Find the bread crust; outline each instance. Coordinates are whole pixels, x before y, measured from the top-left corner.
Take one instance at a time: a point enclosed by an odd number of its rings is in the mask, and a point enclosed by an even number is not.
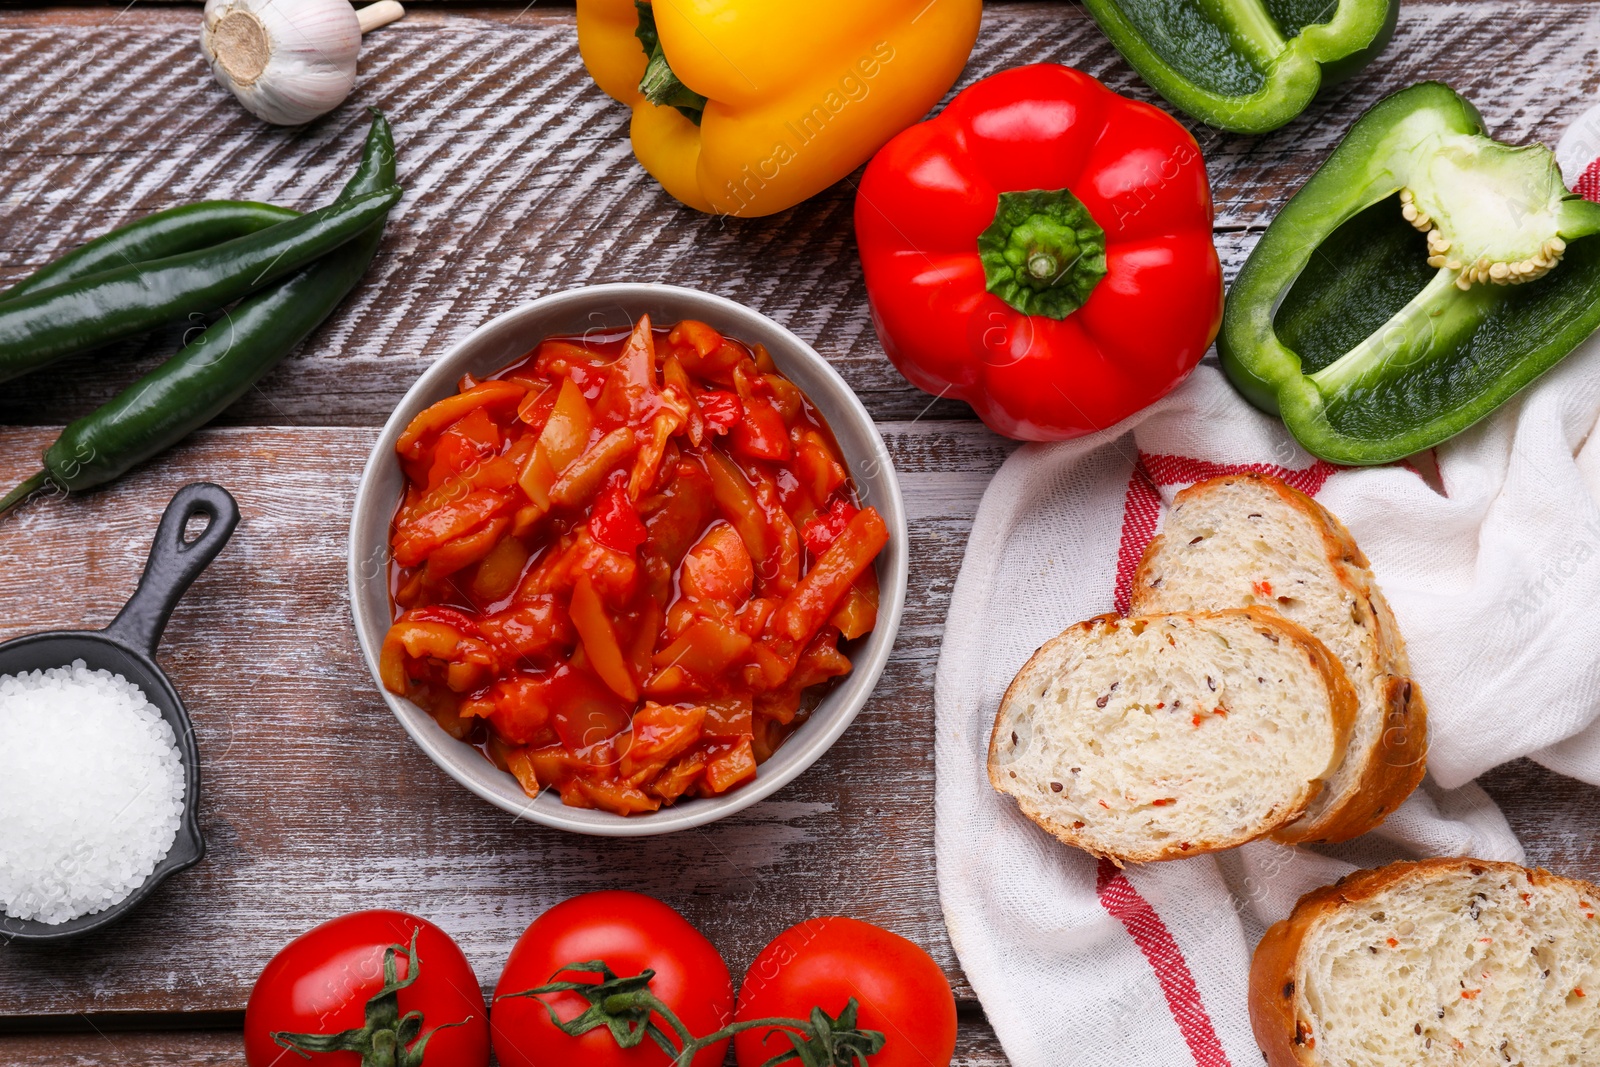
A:
[[[1336,806],[1318,821],[1291,824],[1274,834],[1274,839],[1292,844],[1311,842],[1342,842],[1358,837],[1378,827],[1420,784],[1426,772],[1427,737],[1426,722],[1427,708],[1419,690],[1409,678],[1389,676],[1385,684],[1385,728],[1376,751],[1365,763],[1356,789],[1346,803]]]
[[[1176,494],[1174,507],[1224,486],[1246,481],[1271,491],[1286,505],[1313,520],[1323,533],[1324,554],[1337,580],[1366,608],[1381,662],[1392,668],[1384,684],[1383,725],[1378,744],[1369,752],[1350,752],[1346,758],[1363,760],[1362,771],[1348,797],[1313,820],[1297,820],[1272,836],[1286,843],[1337,842],[1353,839],[1379,826],[1420,784],[1425,774],[1428,743],[1426,702],[1410,673],[1404,642],[1387,602],[1371,578],[1369,561],[1340,520],[1312,498],[1273,476],[1252,472],[1218,476],[1194,484]],[[1133,576],[1131,613],[1140,614],[1149,598],[1149,572],[1166,538],[1158,534],[1146,550]]]
[[[1267,835],[1301,817],[1324,784],[1321,778],[1308,781],[1300,796],[1284,807],[1274,824],[1253,834],[1183,842],[1136,852],[1108,853],[1093,846],[1072,826],[1055,818],[1028,795],[1010,790],[999,751],[1004,723],[1008,720],[1007,710],[1017,696],[1017,687],[1036,660],[1046,656],[1075,629],[1090,632],[1099,627],[1117,628],[1132,621],[1115,613],[1106,613],[1073,625],[1037,649],[1013,679],[1000,701],[988,748],[987,767],[990,784],[998,792],[1013,797],[1022,813],[1059,841],[1118,864],[1154,862],[1177,859],[1234,848]],[[1212,612],[1172,613],[1194,619],[1224,616],[1245,616],[1258,626],[1292,642],[1304,652],[1324,682],[1329,695],[1335,754],[1328,771],[1337,766],[1348,744],[1357,711],[1358,700],[1345,672],[1324,645],[1301,626],[1270,610],[1253,607]]]
[[[1257,947],[1251,965],[1248,1000],[1252,1029],[1269,1067],[1326,1067],[1315,1046],[1315,1035],[1303,1031],[1299,1011],[1301,991],[1297,988],[1298,958],[1305,941],[1322,920],[1347,907],[1360,905],[1401,882],[1434,880],[1465,870],[1476,877],[1490,870],[1525,875],[1534,886],[1569,885],[1582,892],[1600,894],[1600,887],[1578,880],[1559,877],[1541,868],[1528,869],[1510,863],[1464,858],[1439,858],[1397,862],[1381,868],[1356,871],[1331,885],[1316,889],[1302,896],[1288,917],[1270,927]]]

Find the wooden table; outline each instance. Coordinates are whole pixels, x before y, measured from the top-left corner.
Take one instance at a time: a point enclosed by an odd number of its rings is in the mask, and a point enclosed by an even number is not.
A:
[[[159,512],[175,488],[198,477],[222,482],[240,499],[245,519],[231,546],[188,595],[169,628],[161,657],[194,713],[204,765],[203,821],[210,854],[104,937],[53,949],[11,946],[0,952],[0,1062],[31,1065],[216,1063],[236,1056],[242,1009],[256,973],[274,951],[307,927],[348,910],[384,905],[429,915],[458,939],[488,986],[520,929],[552,903],[583,890],[621,886],[662,896],[710,934],[738,973],[771,936],[800,917],[843,912],[883,924],[924,944],[948,970],[962,1005],[962,1065],[1006,1062],[957,964],[940,920],[932,841],[932,681],[948,596],[982,489],[1013,446],[985,431],[964,406],[917,393],[885,361],[869,321],[850,223],[849,183],[773,219],[745,222],[705,218],[671,202],[631,159],[624,111],[593,88],[578,59],[571,8],[418,6],[405,21],[368,38],[358,93],[332,117],[297,132],[264,127],[214,85],[197,51],[198,6],[109,5],[0,11],[0,284],[113,225],[188,200],[230,195],[307,208],[332,194],[357,152],[368,102],[394,119],[406,192],[367,283],[310,341],[214,427],[101,493],[37,503],[0,526],[0,639],[35,629],[105,624],[133,586]],[[793,786],[733,819],[666,838],[614,841],[576,837],[514,821],[447,780],[408,740],[379,699],[355,648],[342,561],[353,489],[378,427],[420,370],[479,323],[526,300],[592,281],[670,281],[744,301],[795,330],[835,363],[879,421],[903,480],[915,545],[906,625],[877,695],[844,740]],[[1552,141],[1595,91],[1600,2],[1406,1],[1396,41],[1364,77],[1333,90],[1286,130],[1254,139],[1197,129],[1216,189],[1216,238],[1230,278],[1260,230],[1360,110],[1389,91],[1435,76],[1473,96],[1500,137]],[[61,423],[89,411],[175,349],[178,330],[0,387],[0,482],[21,480]],[[1150,97],[1077,6],[1063,3],[991,3],[966,81],[1025,61],[1054,60],[1081,67],[1135,96]],[[1486,778],[1537,862],[1577,876],[1600,877],[1600,795],[1523,761]]]

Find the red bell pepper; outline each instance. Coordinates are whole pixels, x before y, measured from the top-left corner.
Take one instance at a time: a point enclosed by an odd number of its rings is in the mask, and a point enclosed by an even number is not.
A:
[[[595,502],[589,522],[591,534],[596,541],[619,552],[632,554],[647,538],[647,530],[628,496],[625,483],[615,482],[601,492]]]
[[[801,538],[814,557],[820,558],[848,525],[859,509],[846,498],[840,497],[835,499],[829,509],[807,522],[801,531]]]
[[[727,433],[740,422],[743,414],[742,404],[737,394],[725,391],[706,391],[698,396],[698,404],[705,420],[708,429],[717,434]]]
[[[857,235],[874,321],[887,354],[901,372],[922,390],[966,400],[991,429],[1026,441],[1067,439],[1108,427],[1166,394],[1192,370],[1219,331],[1223,280],[1212,236],[1212,196],[1198,144],[1182,125],[1157,108],[1119,96],[1088,75],[1064,66],[1043,64],[1009,70],[982,80],[957,95],[941,115],[900,133],[877,154],[862,178],[855,213]]]

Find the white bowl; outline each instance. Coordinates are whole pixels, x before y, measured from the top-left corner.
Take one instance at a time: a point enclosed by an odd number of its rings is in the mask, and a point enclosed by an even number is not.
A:
[[[352,608],[361,648],[379,691],[404,728],[431,759],[460,784],[504,810],[540,824],[593,835],[632,836],[658,834],[707,824],[758,802],[792,781],[834,744],[866,703],[887,662],[902,616],[907,585],[908,537],[904,506],[890,456],[867,411],[841,377],[805,342],[768,318],[727,299],[679,287],[632,283],[591,286],[541,298],[489,321],[452,348],[419,378],[389,418],[366,465],[354,505],[348,566]],[[391,619],[388,579],[390,526],[404,486],[395,441],[417,413],[453,392],[462,373],[489,374],[523,357],[545,336],[628,327],[645,313],[660,325],[696,318],[740,341],[765,345],[779,369],[808,395],[833,431],[863,503],[876,507],[889,527],[890,541],[876,561],[881,592],[877,626],[849,651],[855,668],[830,692],[804,724],[759,769],[755,781],[718,798],[687,798],[653,813],[628,816],[565,806],[552,790],[530,800],[511,775],[498,769],[477,749],[451,737],[419,706],[386,690],[378,676],[378,655]]]

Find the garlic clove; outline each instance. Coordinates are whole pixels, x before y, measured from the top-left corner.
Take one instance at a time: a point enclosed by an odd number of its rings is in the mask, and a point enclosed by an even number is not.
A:
[[[247,109],[266,121],[281,125],[298,125],[327,113],[344,101],[354,86],[362,32],[401,17],[404,9],[391,0],[371,6],[382,10],[360,16],[347,0],[206,0],[200,45],[218,83],[229,90]]]

